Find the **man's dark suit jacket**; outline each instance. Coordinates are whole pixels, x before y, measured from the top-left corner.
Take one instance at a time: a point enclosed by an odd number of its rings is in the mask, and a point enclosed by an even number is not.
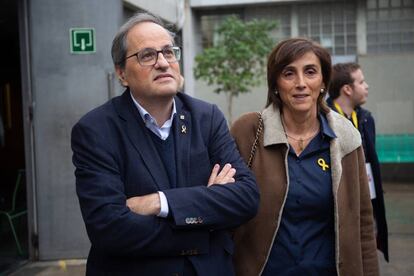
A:
[[[233,243],[228,231],[253,217],[257,212],[259,196],[254,177],[241,158],[231,137],[224,117],[217,107],[179,92],[175,98],[177,113],[174,119],[170,135],[175,135],[175,146],[177,177],[177,188],[170,188],[167,173],[145,125],[127,90],[120,96],[93,110],[84,116],[72,129],[73,162],[76,168],[76,188],[80,203],[81,210],[91,244],[87,265],[87,275],[182,275],[184,263],[190,261],[198,275],[233,275],[232,263]],[[133,213],[126,205],[126,198],[148,194],[163,191],[167,197],[169,208],[169,218],[160,218],[156,216],[144,216]],[[206,187],[213,166],[216,162],[220,164],[230,163],[237,170],[235,183]]]

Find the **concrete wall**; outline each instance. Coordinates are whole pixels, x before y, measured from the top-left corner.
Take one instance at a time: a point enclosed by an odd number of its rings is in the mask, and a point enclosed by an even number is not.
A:
[[[171,23],[172,23],[179,28],[180,30],[184,23],[184,5],[185,0],[166,1],[164,0],[154,0],[150,1],[146,0],[123,0],[124,4],[132,9],[136,8],[147,11],[154,14]]]
[[[370,110],[375,118],[377,134],[414,134],[414,80],[412,70],[412,64],[414,64],[414,54],[388,54],[386,55],[375,55],[359,56],[358,61],[362,67],[366,80],[369,85],[369,93],[368,100],[364,107]],[[383,181],[390,182],[403,182],[412,183],[414,179],[413,171],[414,167],[414,163],[385,163],[381,165],[381,172]]]
[[[60,1],[48,0],[31,0],[29,4],[30,47],[33,97],[35,102],[34,113],[35,161],[36,189],[38,210],[37,215],[39,238],[39,258],[42,260],[64,258],[77,258],[86,257],[89,245],[75,192],[74,168],[71,161],[70,134],[73,124],[86,112],[108,100],[109,96],[107,77],[113,70],[110,51],[112,39],[122,20],[122,2],[118,0],[109,0],[104,2],[97,0],[64,0]],[[94,27],[96,32],[96,53],[75,55],[70,53],[69,29],[75,27]]]
[[[364,106],[371,111],[376,121],[377,134],[391,134],[414,133],[414,77],[412,69],[414,62],[414,54],[388,54],[386,55],[375,55],[359,56],[358,61],[362,67],[366,80],[369,85],[369,94],[367,104]]]
[[[254,112],[263,110],[267,99],[267,86],[265,83],[265,79],[263,79],[263,83],[259,86],[254,88],[248,93],[241,94],[233,100],[233,121],[238,118],[242,114],[249,112]],[[228,119],[227,106],[227,100],[225,94],[223,93],[220,94],[214,93],[214,86],[209,86],[203,81],[195,81],[195,97],[199,98],[212,103],[216,104],[225,115]]]

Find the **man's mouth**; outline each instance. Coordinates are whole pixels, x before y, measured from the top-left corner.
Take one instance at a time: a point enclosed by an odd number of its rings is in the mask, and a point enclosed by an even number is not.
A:
[[[170,74],[160,74],[158,75],[153,79],[156,80],[164,78],[172,78],[174,77]]]

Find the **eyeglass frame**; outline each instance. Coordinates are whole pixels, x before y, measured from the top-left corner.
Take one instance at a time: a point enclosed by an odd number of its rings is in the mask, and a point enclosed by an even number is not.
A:
[[[174,63],[180,61],[181,57],[181,48],[177,46],[167,46],[159,50],[157,50],[153,48],[145,48],[138,51],[137,52],[126,57],[125,60],[126,60],[134,56],[136,56],[138,63],[142,66],[154,66],[158,61],[159,54],[161,53],[166,60],[169,64]],[[142,64],[140,60],[139,55],[141,53],[146,50],[154,50],[152,51],[156,52],[156,56],[155,60],[153,64]],[[170,62],[165,58],[164,51],[166,50],[169,49],[173,50],[175,56],[175,60]]]

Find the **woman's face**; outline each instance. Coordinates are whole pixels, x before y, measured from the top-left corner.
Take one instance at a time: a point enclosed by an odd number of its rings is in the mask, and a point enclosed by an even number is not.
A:
[[[283,104],[284,111],[289,111],[293,113],[301,113],[316,112],[317,110],[317,101],[321,88],[325,88],[323,83],[323,79],[320,61],[318,57],[311,51],[310,51],[286,66],[282,71],[277,80],[277,89]]]

